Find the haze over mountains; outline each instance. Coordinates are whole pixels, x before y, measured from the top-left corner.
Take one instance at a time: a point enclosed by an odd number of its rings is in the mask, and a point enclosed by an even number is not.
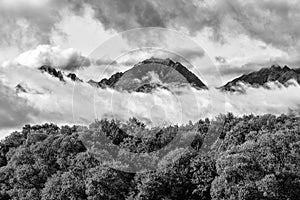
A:
[[[177,87],[190,86],[198,90],[209,89],[196,75],[180,63],[169,59],[150,58],[136,64],[131,68],[124,72],[118,72],[107,78],[105,78],[99,81],[92,80],[86,81],[91,86],[99,88],[111,88],[119,91],[138,92],[145,92],[149,93],[158,88],[165,89],[172,87]],[[244,74],[220,87],[218,89],[224,92],[245,92],[245,86],[257,88],[262,87],[266,89],[270,89],[268,84],[272,82],[277,84],[279,87],[282,86],[288,87],[289,85],[293,84],[292,79],[300,85],[300,68],[296,69],[292,69],[287,66],[282,67],[278,65],[274,65],[269,68],[263,68],[258,71],[252,72],[248,74]],[[67,79],[80,82],[85,82],[81,79],[74,73],[65,74],[65,73],[50,66],[44,65],[39,68],[42,73],[47,73],[63,82]],[[16,92],[30,92],[30,88],[21,83],[16,86]]]
[[[231,112],[237,115],[270,113],[274,115],[291,112],[300,113],[299,106],[299,86],[295,80],[293,85],[286,84],[287,87],[278,82],[278,87],[274,82],[269,84],[270,89],[264,86],[258,87],[251,86],[253,80],[249,79],[247,84],[240,82],[246,92],[224,92],[209,81],[205,75],[198,77],[194,73],[181,64],[165,59],[155,59],[151,58],[140,62],[128,69],[123,66],[113,65],[111,72],[104,72],[105,76],[96,74],[106,66],[93,66],[86,68],[81,68],[70,73],[57,65],[39,65],[35,67],[25,67],[21,65],[9,68],[5,75],[5,87],[9,95],[2,95],[7,104],[14,107],[6,106],[11,116],[20,116],[20,113],[24,113],[22,118],[13,123],[9,121],[7,126],[16,129],[26,123],[38,123],[51,121],[60,124],[71,124],[75,122],[79,124],[87,124],[98,118],[115,118],[123,121],[133,116],[150,126],[159,126],[163,124],[182,124],[197,120],[203,117],[213,117],[225,112]],[[181,73],[173,68],[176,66],[181,70]],[[12,74],[17,71],[18,77]],[[265,73],[259,73],[263,78]],[[197,83],[204,87],[197,87]],[[194,67],[203,67],[199,65]]]

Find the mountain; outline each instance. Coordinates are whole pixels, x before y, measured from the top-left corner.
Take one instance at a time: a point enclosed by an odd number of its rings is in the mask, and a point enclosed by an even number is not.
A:
[[[264,68],[258,71],[247,74],[245,74],[229,82],[220,88],[222,91],[239,92],[244,92],[244,89],[242,85],[243,84],[249,85],[253,87],[258,87],[262,86],[263,87],[268,88],[267,83],[270,82],[276,82],[276,81],[286,86],[286,87],[290,84],[287,82],[293,79],[297,81],[299,85],[300,83],[300,69],[292,69],[286,66],[282,67],[278,65],[274,65],[269,68]]]
[[[47,65],[44,65],[40,67],[39,70],[44,73],[45,72],[53,76],[54,77],[58,78],[59,80],[64,82],[65,81],[63,75],[63,73],[61,71],[57,70],[56,69],[52,67]]]
[[[194,74],[179,62],[175,62],[170,59],[165,59],[151,58],[143,61],[135,65],[130,69],[123,73],[119,72],[113,75],[108,79],[103,79],[98,83],[92,80],[89,81],[90,84],[99,87],[108,87],[113,88],[119,90],[143,92],[150,92],[154,89],[159,88],[163,88],[165,89],[172,86],[179,87],[189,85],[197,89],[207,89],[207,86]]]
[[[41,72],[50,74],[51,75],[54,77],[59,79],[60,81],[65,82],[64,76],[66,76],[66,77],[71,79],[73,81],[84,82],[74,73],[70,73],[67,75],[63,74],[65,73],[61,71],[54,68],[54,67],[46,65],[44,65],[39,68],[38,68]]]
[[[198,89],[208,89],[205,85],[196,75],[191,72],[179,62],[174,62],[169,59],[165,59],[151,58],[141,62],[137,64],[132,68],[126,71],[120,79],[114,84],[114,88],[118,90],[136,91],[136,90],[144,85],[146,87],[154,84],[154,83],[159,85],[166,86],[179,86],[190,85]]]
[[[69,78],[73,81],[76,81],[83,82],[80,78],[79,79],[75,73],[70,73],[66,76]]]
[[[43,94],[43,91],[39,91],[36,89],[30,87],[25,83],[24,82],[17,84],[15,87],[15,92],[18,94],[24,93],[37,94]]]
[[[44,65],[38,68],[42,73],[47,73],[56,78],[60,80],[58,81],[65,82],[65,77],[69,78],[73,81],[84,82],[79,78],[78,78],[76,74],[72,73],[70,73],[67,75],[65,75],[65,73],[52,67],[47,65]],[[16,85],[15,88],[16,93],[22,93],[39,94],[43,94],[43,92],[33,88],[25,83],[23,82]]]
[[[93,86],[98,87],[104,88],[109,87],[113,87],[116,82],[120,79],[123,74],[122,72],[118,72],[114,74],[108,79],[106,78],[103,79],[99,82],[97,82],[93,80],[89,80],[88,83]]]
[[[118,72],[114,74],[109,78],[105,78],[99,81],[89,80],[87,83],[94,87],[101,88],[113,88],[117,90],[121,90],[132,92],[132,91],[141,92],[150,92],[155,89],[160,88],[164,89],[168,89],[168,87],[180,87],[188,85],[193,87],[197,89],[208,89],[204,83],[194,74],[179,62],[175,62],[170,59],[165,59],[151,58],[143,61],[135,65],[130,69],[124,72]],[[84,82],[74,73],[70,73],[67,75],[63,72],[52,67],[47,65],[42,65],[39,69],[41,72],[49,74],[63,82],[65,82],[65,78],[69,78],[73,81]],[[21,91],[25,88],[18,88],[19,91]]]
[[[147,83],[142,85],[136,89],[134,90],[137,92],[147,93],[151,93],[154,89],[160,88],[162,89],[169,90],[168,87],[161,85],[157,83]]]
[[[28,88],[26,88],[21,84],[17,84],[15,87],[16,92],[19,93],[28,93]]]

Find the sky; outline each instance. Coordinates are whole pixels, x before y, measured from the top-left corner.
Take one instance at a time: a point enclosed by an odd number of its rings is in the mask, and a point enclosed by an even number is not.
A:
[[[287,99],[277,98],[274,103],[272,98],[279,94],[277,90],[272,93],[259,90],[249,92],[256,101],[264,102],[264,108],[254,105],[247,96],[241,97],[226,97],[212,89],[209,94],[194,91],[190,93],[184,91],[182,96],[170,97],[162,91],[151,97],[135,93],[136,107],[131,103],[124,105],[116,103],[117,111],[125,108],[126,112],[111,114],[110,103],[115,98],[120,101],[124,99],[132,99],[132,94],[120,94],[109,90],[97,91],[83,84],[68,82],[63,85],[52,77],[40,73],[37,68],[44,64],[51,65],[67,73],[74,72],[85,80],[98,80],[119,71],[124,71],[140,61],[152,56],[169,57],[182,62],[203,81],[212,88],[219,86],[240,75],[276,64],[287,65],[292,68],[299,68],[300,38],[300,0],[263,0],[259,1],[249,0],[172,0],[100,0],[0,0],[0,92],[2,97],[0,103],[0,136],[19,128],[26,123],[54,122],[59,124],[68,123],[88,123],[95,118],[116,115],[123,119],[136,115],[141,119],[159,122],[162,117],[166,122],[179,123],[197,119],[204,116],[216,114],[225,110],[233,111],[239,114],[248,113],[278,113],[297,108],[298,97],[296,88],[283,89]],[[30,89],[31,94],[15,94],[15,86],[20,83]],[[185,111],[175,112],[176,102],[180,102]],[[194,109],[187,108],[192,99],[198,107]],[[166,100],[175,104],[169,107],[165,106]],[[143,115],[145,109],[152,110],[148,115]],[[100,108],[95,109],[95,104],[101,104]],[[219,105],[213,110],[213,103]],[[165,114],[158,112],[163,109]],[[262,92],[264,97],[258,97]]]

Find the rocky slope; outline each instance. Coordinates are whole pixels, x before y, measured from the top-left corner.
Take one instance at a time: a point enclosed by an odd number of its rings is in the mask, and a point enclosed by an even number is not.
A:
[[[44,65],[40,67],[39,70],[44,73],[47,73],[53,76],[54,77],[58,78],[61,81],[65,81],[63,75],[63,73],[61,71],[57,70],[56,69],[52,67],[47,65]]]

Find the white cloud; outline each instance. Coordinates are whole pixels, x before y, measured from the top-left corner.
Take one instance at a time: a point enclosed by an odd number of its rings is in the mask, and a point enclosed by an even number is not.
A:
[[[81,67],[85,67],[90,65],[91,64],[89,59],[81,54],[81,53],[71,48],[67,49],[62,49],[59,47],[53,47],[49,45],[39,45],[36,49],[30,50],[23,53],[19,55],[16,59],[12,61],[12,64],[22,65],[27,67],[36,68],[37,68],[43,65],[49,65],[58,68],[66,70],[75,70]],[[6,65],[10,65],[9,61],[3,64]]]
[[[152,94],[120,92],[109,89],[97,89],[84,82],[73,82],[66,78],[66,82],[62,82],[48,74],[42,73],[35,68],[29,67],[10,61],[8,66],[0,68],[1,76],[0,90],[1,94],[0,127],[6,129],[18,128],[26,123],[35,123],[52,122],[60,124],[70,124],[74,123],[78,124],[88,124],[96,118],[111,117],[116,117],[124,121],[133,115],[149,124],[155,125],[172,123],[177,124],[186,123],[190,120],[194,121],[204,117],[214,117],[220,113],[231,112],[240,115],[253,113],[254,114],[263,114],[267,113],[278,114],[285,113],[291,110],[299,110],[299,102],[300,98],[299,85],[295,84],[287,88],[283,87],[279,88],[271,84],[272,91],[261,88],[248,88],[245,95],[227,93],[226,95],[212,87],[208,91],[204,90],[197,90],[190,88],[182,88],[174,91],[158,90]],[[26,86],[34,91],[39,91],[32,93],[22,93],[16,94],[14,87],[20,83],[26,83]],[[96,74],[97,68],[102,66],[94,66],[81,70],[80,73],[85,75],[87,81],[90,73]],[[32,61],[34,64],[34,57],[39,61],[41,57],[34,53],[28,55],[33,56]],[[117,65],[113,65],[113,69],[118,71]]]
[[[298,85],[280,89],[275,87],[271,90],[248,88],[246,95],[232,94],[225,94],[215,89],[211,88],[209,91],[184,88],[173,91],[159,90],[151,94],[119,92],[109,89],[96,89],[85,83],[74,83],[70,81],[64,83],[59,80],[36,71],[35,69],[17,67],[13,70],[18,73],[18,78],[30,83],[28,87],[33,87],[45,90],[43,94],[32,94],[24,93],[17,96],[12,92],[4,92],[11,103],[22,109],[14,109],[4,110],[2,118],[11,121],[16,122],[5,126],[1,120],[1,127],[8,127],[6,128],[18,127],[22,124],[29,123],[35,123],[52,122],[60,124],[90,124],[95,118],[114,117],[125,120],[132,116],[136,117],[151,125],[158,125],[171,123],[176,124],[186,123],[190,120],[194,121],[204,117],[213,117],[221,113],[228,112],[232,112],[239,115],[246,114],[264,114],[266,113],[279,114],[298,109],[300,97]],[[30,78],[27,73],[31,74]],[[11,100],[13,96],[14,101]]]

